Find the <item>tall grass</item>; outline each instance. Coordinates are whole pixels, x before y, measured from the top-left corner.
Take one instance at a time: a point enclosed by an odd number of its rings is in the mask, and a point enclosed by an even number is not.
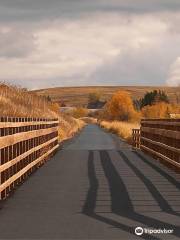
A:
[[[85,125],[84,121],[80,120],[81,119],[76,119],[68,115],[64,114],[61,113],[61,117],[59,117],[59,126],[60,124],[59,131],[59,139],[60,141],[65,140],[69,138],[74,136],[75,133],[79,131],[79,130],[85,126]]]
[[[54,103],[48,101],[45,97],[40,97],[23,89],[21,89],[15,86],[9,86],[4,84],[0,84],[0,115],[2,116],[19,117],[30,117],[53,118],[58,116],[58,110]]]
[[[60,114],[59,105],[48,100],[47,98],[39,96],[34,93],[28,91],[15,86],[11,86],[4,84],[0,84],[0,116],[6,117],[21,117],[54,118],[58,118],[60,123],[59,126],[59,137],[60,141],[68,138],[73,136],[78,130],[84,126],[84,122],[76,119],[72,117]]]
[[[111,132],[116,134],[130,143],[131,142],[132,134],[132,129],[135,128],[140,128],[140,125],[137,123],[133,123],[117,121],[101,121],[100,124],[100,126],[106,129]]]

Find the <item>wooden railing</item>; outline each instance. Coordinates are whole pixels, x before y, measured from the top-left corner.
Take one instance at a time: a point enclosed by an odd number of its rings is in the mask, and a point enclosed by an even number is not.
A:
[[[144,151],[156,158],[160,159],[169,163],[177,167],[180,167],[180,119],[146,119],[141,121],[141,144],[140,148]]]
[[[140,138],[141,132],[140,134],[140,129],[132,129],[132,139],[133,147],[138,148],[140,148]]]
[[[53,154],[58,147],[58,126],[59,124],[58,119],[17,118],[9,118],[1,117],[0,120],[0,199],[6,198],[13,189],[22,182],[35,170],[45,163],[49,157]]]

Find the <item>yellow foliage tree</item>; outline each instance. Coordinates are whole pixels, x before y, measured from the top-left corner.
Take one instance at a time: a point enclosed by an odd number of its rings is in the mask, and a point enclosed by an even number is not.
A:
[[[118,92],[114,94],[110,100],[108,102],[105,107],[105,114],[108,115],[109,118],[113,120],[130,121],[135,121],[139,120],[140,117],[138,112],[135,111],[132,100],[128,92],[124,91],[118,91]]]
[[[158,103],[154,105],[150,106],[149,104],[149,106],[145,106],[142,110],[143,117],[148,118],[169,118],[171,113],[175,112],[174,111],[174,107],[170,104],[164,103],[165,102],[162,102]]]

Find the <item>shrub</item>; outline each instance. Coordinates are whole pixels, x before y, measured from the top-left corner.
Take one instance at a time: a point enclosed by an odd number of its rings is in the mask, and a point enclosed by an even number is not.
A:
[[[107,118],[108,118],[112,120],[129,121],[138,121],[136,120],[140,118],[140,113],[136,112],[134,108],[133,102],[129,94],[130,93],[128,93],[124,91],[119,91],[112,96],[112,97],[107,103],[105,107],[104,117],[106,114]]]
[[[90,93],[89,96],[88,103],[92,104],[96,103],[100,101],[101,94],[98,92],[92,92],[94,93]]]
[[[74,109],[72,113],[72,116],[76,118],[80,118],[85,117],[88,115],[88,110],[85,108],[80,107],[75,109]]]
[[[143,98],[139,100],[140,107],[142,108],[148,105],[151,105],[161,102],[169,103],[169,100],[167,95],[164,91],[158,90],[160,91],[156,90],[153,90],[155,91],[148,92],[145,94]]]
[[[172,105],[165,103],[161,102],[151,106],[145,106],[142,110],[143,117],[148,118],[169,118],[171,113],[172,113],[173,109],[172,111]]]

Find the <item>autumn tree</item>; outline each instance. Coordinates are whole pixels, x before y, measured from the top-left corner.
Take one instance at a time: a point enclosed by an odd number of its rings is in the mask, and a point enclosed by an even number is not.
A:
[[[133,102],[128,92],[124,91],[119,91],[112,96],[112,97],[107,103],[105,107],[105,113],[110,119],[115,120],[128,121],[137,120],[138,117],[139,119],[139,114],[135,111],[134,107]]]
[[[169,100],[167,94],[163,91],[159,90],[155,90],[153,91],[147,92],[142,99],[139,100],[140,107],[142,108],[148,105],[151,105],[161,102],[169,103]]]
[[[96,103],[100,101],[101,94],[98,92],[92,92],[91,94],[90,92],[88,99],[88,103],[92,103],[90,104],[94,103],[92,104]]]
[[[171,113],[172,113],[173,109],[172,111],[172,106],[169,104],[162,102],[155,104],[151,106],[145,106],[142,110],[143,117],[148,118],[169,118]]]

